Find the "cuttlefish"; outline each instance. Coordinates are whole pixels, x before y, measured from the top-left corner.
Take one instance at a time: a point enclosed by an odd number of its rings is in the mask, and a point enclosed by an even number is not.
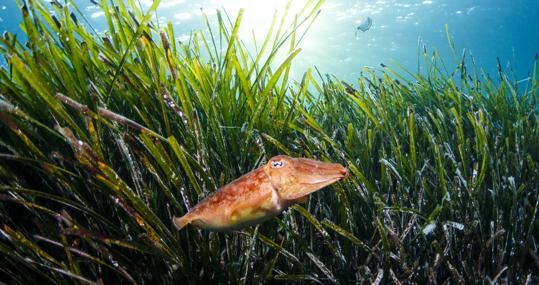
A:
[[[342,179],[348,175],[348,169],[337,163],[327,163],[305,158],[294,158],[283,155],[279,155],[272,158],[264,165],[242,176],[220,188],[193,207],[183,217],[174,217],[173,222],[177,229],[181,229],[188,224],[192,224],[200,228],[215,231],[230,231],[258,224],[279,214],[294,203],[304,202],[308,199],[308,195]]]

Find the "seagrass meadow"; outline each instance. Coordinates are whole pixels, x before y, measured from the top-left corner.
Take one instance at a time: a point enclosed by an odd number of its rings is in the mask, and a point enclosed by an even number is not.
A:
[[[318,14],[323,1],[307,1],[300,14],[277,13],[264,41],[249,50],[238,34],[243,12],[218,13],[216,27],[207,21],[207,32],[192,32],[190,41],[175,41],[173,25],[160,25],[152,20],[158,1],[144,12],[135,1],[102,0],[98,3],[105,13],[109,32],[100,36],[87,25],[76,6],[38,0],[17,0],[23,17],[21,28],[28,37],[23,41],[7,32],[0,39],[0,53],[5,60],[0,73],[0,284],[256,284],[260,283],[421,284],[505,283],[532,284],[539,282],[538,232],[539,148],[537,57],[527,83],[521,85],[500,67],[495,79],[484,74],[465,53],[458,55],[448,34],[454,58],[447,59],[421,48],[419,58],[425,72],[412,73],[395,65],[364,69],[358,81],[347,83],[309,68],[299,80],[290,79],[291,64],[300,51],[301,40]],[[351,171],[348,178],[312,195],[307,203],[295,205],[281,215],[258,226],[228,233],[212,233],[189,226],[177,232],[170,218],[181,215],[207,195],[279,153],[341,163]]]

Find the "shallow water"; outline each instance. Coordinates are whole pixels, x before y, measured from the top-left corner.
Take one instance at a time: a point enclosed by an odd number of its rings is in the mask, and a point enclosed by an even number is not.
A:
[[[79,23],[93,26],[98,44],[78,42],[78,38],[53,27],[58,35],[44,33],[25,48],[18,46],[10,69],[0,68],[0,276],[7,275],[9,284],[43,284],[37,275],[55,285],[76,281],[113,283],[182,284],[288,282],[397,283],[485,283],[537,283],[535,255],[539,222],[539,163],[537,73],[519,97],[513,85],[465,77],[450,84],[446,74],[418,77],[417,85],[391,79],[405,73],[370,73],[364,88],[355,90],[339,80],[355,81],[362,66],[392,65],[391,58],[415,73],[420,50],[441,51],[436,58],[454,66],[444,27],[448,25],[459,55],[464,47],[475,56],[476,65],[496,78],[497,56],[505,72],[512,61],[522,83],[538,49],[536,34],[537,3],[528,1],[506,3],[499,1],[407,1],[326,1],[320,15],[300,45],[304,49],[294,61],[294,78],[312,66],[338,77],[323,81],[305,80],[301,86],[288,85],[285,68],[274,69],[249,57],[242,66],[243,46],[236,45],[221,57],[227,46],[207,64],[199,64],[206,51],[178,52],[178,58],[170,57],[168,39],[157,32],[135,46],[117,35],[129,31],[123,25],[115,24],[114,47],[100,44],[100,34],[106,34],[103,12],[86,0],[75,1],[84,13],[77,16]],[[254,228],[228,233],[207,233],[190,225],[177,232],[171,217],[183,215],[210,193],[262,164],[265,159],[281,153],[339,162],[351,172],[346,179],[310,196],[309,200]],[[200,5],[217,27],[215,8],[225,8],[233,22],[240,7],[246,8],[239,34],[246,46],[254,49],[251,29],[260,47],[275,7],[283,9],[285,1],[211,1],[163,0],[153,26],[171,21],[177,40],[188,41],[191,29],[207,32]],[[0,2],[0,26],[25,39],[16,26],[20,19],[14,0]],[[359,33],[354,26],[367,17],[373,21],[373,26]],[[220,23],[221,31],[211,35],[218,40],[234,23]],[[289,42],[278,48],[279,39],[266,53],[278,50],[286,56]],[[55,42],[51,49],[31,54],[45,42]],[[121,12],[116,23],[132,23],[129,15]],[[288,19],[304,1],[292,3]],[[30,19],[38,28],[43,23],[36,17]],[[0,54],[10,54],[0,43]],[[146,9],[152,0],[140,0]]]
[[[362,66],[377,66],[381,63],[391,64],[393,59],[411,71],[418,71],[418,51],[426,46],[429,53],[437,49],[449,65],[455,62],[449,48],[444,25],[448,25],[459,55],[464,48],[472,54],[477,65],[495,77],[497,72],[496,57],[500,58],[501,65],[507,70],[511,65],[517,73],[517,81],[526,78],[534,56],[539,50],[539,39],[536,35],[539,24],[539,1],[531,0],[504,1],[498,0],[479,0],[473,1],[461,0],[403,1],[392,0],[378,1],[341,0],[325,2],[322,8],[322,12],[301,44],[303,50],[293,66],[294,77],[298,78],[306,69],[314,65],[323,73],[335,74],[339,78],[354,83]],[[274,9],[284,10],[287,0],[269,1],[214,0],[208,1],[162,0],[157,15],[161,23],[172,21],[179,40],[186,40],[191,30],[205,29],[200,7],[215,21],[215,10],[224,8],[233,20],[240,7],[246,9],[241,32],[244,41],[251,42],[253,29],[260,44],[271,21]],[[17,33],[20,17],[15,0],[4,0],[0,6],[0,30]],[[81,9],[92,26],[99,32],[103,32],[105,28],[103,12],[88,0],[73,0]],[[355,25],[366,16],[373,18],[373,26],[367,32],[355,32]],[[292,5],[290,14],[296,13],[304,1],[295,1]],[[140,0],[142,6],[149,7],[151,0]]]

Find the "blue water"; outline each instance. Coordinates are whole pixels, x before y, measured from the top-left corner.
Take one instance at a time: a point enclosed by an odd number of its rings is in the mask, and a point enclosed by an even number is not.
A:
[[[439,51],[448,63],[454,63],[449,47],[444,27],[447,23],[459,55],[465,49],[473,56],[478,67],[495,77],[497,72],[496,57],[500,58],[504,70],[514,69],[517,80],[526,78],[531,68],[535,55],[539,50],[539,39],[537,32],[539,25],[539,0],[474,0],[399,1],[395,0],[377,1],[329,1],[322,6],[322,12],[301,44],[302,50],[293,67],[294,77],[299,77],[307,68],[315,66],[323,73],[329,73],[353,83],[364,65],[379,67],[381,62],[390,65],[393,60],[414,72],[418,70],[418,48],[425,46],[430,54],[435,50]],[[252,29],[260,43],[275,9],[283,10],[287,1],[282,0],[270,1],[226,0],[198,1],[180,0],[162,0],[156,15],[161,23],[172,21],[179,40],[186,40],[191,30],[205,30],[200,11],[201,6],[211,19],[215,19],[215,9],[225,9],[233,18],[241,6],[246,9],[241,34],[245,42],[252,42]],[[14,0],[0,0],[0,30],[20,34],[18,26],[21,16]],[[75,0],[94,28],[100,33],[106,30],[103,13],[88,0]],[[355,25],[363,18],[369,16],[374,20],[370,30],[356,34]],[[297,11],[304,1],[296,0],[292,6],[292,12]],[[151,0],[140,0],[142,7],[149,7]]]

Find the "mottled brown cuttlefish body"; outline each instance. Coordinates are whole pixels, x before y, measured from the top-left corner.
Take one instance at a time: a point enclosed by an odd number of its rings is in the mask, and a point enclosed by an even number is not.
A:
[[[257,224],[276,216],[294,203],[307,201],[308,195],[342,179],[348,175],[348,170],[338,163],[327,163],[305,158],[294,158],[283,155],[279,155],[270,159],[268,163],[242,176],[219,189],[193,207],[182,217],[174,217],[173,221],[178,230],[190,223],[200,228],[215,231],[230,231]]]

